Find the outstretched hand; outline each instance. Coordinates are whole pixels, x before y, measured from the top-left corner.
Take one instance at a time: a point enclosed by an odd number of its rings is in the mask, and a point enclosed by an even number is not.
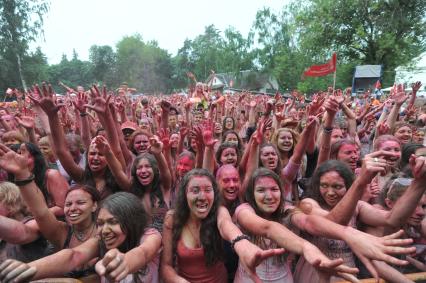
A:
[[[118,249],[113,249],[108,251],[102,259],[96,263],[95,268],[97,274],[101,276],[105,276],[110,282],[118,282],[125,278],[129,274],[129,270],[128,265],[125,254],[121,253]]]
[[[7,259],[2,263],[0,265],[0,282],[17,282],[15,283],[24,282],[29,282],[34,277],[37,272],[36,267],[31,267],[27,264],[16,260],[11,259]]]
[[[51,85],[47,85],[44,81],[42,84],[42,89],[40,90],[39,86],[35,85],[33,89],[35,94],[27,96],[33,101],[33,103],[41,108],[49,117],[56,114],[59,110],[62,107],[66,105],[63,103],[57,103],[55,94]]]
[[[29,171],[27,158],[22,155],[15,152],[3,144],[0,144],[0,167],[7,171],[7,172],[11,173],[15,175],[22,175],[26,177],[28,177],[30,171]],[[25,145],[20,145],[23,146]]]
[[[107,94],[106,88],[105,85],[102,89],[102,93],[101,93],[96,85],[93,85],[93,86],[90,90],[93,103],[92,105],[90,104],[83,105],[87,108],[94,110],[98,115],[99,116],[104,116],[109,110],[109,102],[112,96]]]

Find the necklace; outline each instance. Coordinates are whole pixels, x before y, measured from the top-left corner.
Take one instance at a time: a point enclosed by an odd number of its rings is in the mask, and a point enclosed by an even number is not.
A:
[[[95,226],[96,225],[92,225],[92,228],[90,232],[85,235],[85,232],[83,231],[78,231],[73,228],[72,227],[72,232],[77,240],[80,242],[84,242],[85,241],[90,237],[94,230]]]

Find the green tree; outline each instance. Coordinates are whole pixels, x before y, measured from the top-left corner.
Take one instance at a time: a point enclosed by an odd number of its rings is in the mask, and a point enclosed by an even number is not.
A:
[[[106,45],[102,46],[92,45],[89,50],[89,58],[92,65],[92,69],[93,75],[96,80],[104,83],[111,86],[114,85],[118,85],[119,83],[116,78],[116,55],[111,46]]]
[[[116,47],[117,51],[117,77],[122,81],[128,82],[129,86],[137,88],[140,91],[151,93],[169,91],[171,87],[172,73],[172,64],[171,57],[166,50],[159,48],[157,42],[154,41],[145,43],[140,35],[137,34],[132,36],[127,36],[118,42]]]
[[[345,62],[357,62],[361,64],[383,64],[385,71],[385,84],[392,84],[394,77],[394,68],[406,63],[426,50],[425,42],[426,38],[426,1],[422,0],[345,0],[341,1],[325,0],[310,0],[301,5],[295,15],[297,31],[300,35],[300,47],[309,54],[317,54],[321,56],[332,51],[337,51],[341,60]]]
[[[43,19],[43,15],[49,10],[49,5],[47,1],[43,0],[28,1],[22,0],[0,0],[0,59],[7,60],[6,65],[2,67],[2,73],[4,70],[7,74],[7,82],[16,83],[18,76],[21,87],[26,88],[25,73],[24,69],[26,64],[25,60],[30,42],[35,40],[39,36],[42,31]],[[9,56],[13,53],[13,57]]]

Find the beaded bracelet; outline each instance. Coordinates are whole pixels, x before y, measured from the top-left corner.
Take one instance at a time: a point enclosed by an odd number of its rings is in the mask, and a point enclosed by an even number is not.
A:
[[[231,241],[231,247],[233,251],[234,249],[234,247],[236,243],[240,241],[245,239],[248,240],[249,240],[249,236],[248,236],[244,234],[237,236],[236,238]]]

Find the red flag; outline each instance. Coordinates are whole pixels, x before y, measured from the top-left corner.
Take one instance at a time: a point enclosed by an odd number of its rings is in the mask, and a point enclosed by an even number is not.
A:
[[[378,80],[375,85],[375,89],[380,90],[381,89],[381,85],[380,80]]]
[[[332,57],[327,63],[320,65],[313,65],[306,70],[303,75],[306,76],[316,77],[323,76],[327,75],[336,71],[336,66],[337,58],[336,53],[333,53]]]

